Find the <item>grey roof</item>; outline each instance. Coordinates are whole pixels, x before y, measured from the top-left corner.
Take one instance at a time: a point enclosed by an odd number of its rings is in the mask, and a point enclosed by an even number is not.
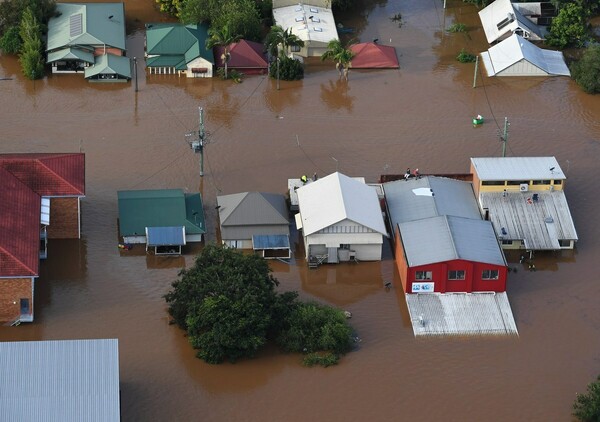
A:
[[[125,24],[124,3],[56,3],[57,16],[51,18],[48,23],[48,35],[47,52],[72,46],[101,46],[106,45],[107,48],[113,47],[125,51]]]
[[[94,65],[86,68],[84,72],[85,78],[89,78],[100,74],[111,75],[118,75],[124,78],[131,79],[131,71],[130,58],[123,56],[119,56],[112,54],[102,54],[104,55],[97,56]]]
[[[119,366],[118,339],[35,341],[19,342],[0,342],[0,412],[0,421],[10,421],[79,422],[83,421],[102,422],[120,421]]]
[[[156,246],[163,246],[184,245],[186,244],[185,237],[185,226],[177,226],[175,227],[146,227],[147,242],[147,246],[153,247]]]
[[[494,181],[513,180],[511,181],[547,180],[551,179],[558,180],[562,180],[566,178],[555,157],[484,157],[482,158],[471,158],[471,163],[477,174],[478,180],[487,181]]]
[[[252,237],[253,249],[257,250],[268,249],[290,249],[289,235],[254,235]]]
[[[408,266],[411,267],[459,259],[502,266],[506,266],[506,261],[499,245],[491,222],[485,220],[448,216],[439,216],[399,224],[402,241],[407,259]]]
[[[509,191],[504,194],[500,192],[480,192],[480,200],[483,208],[489,209],[490,220],[493,224],[499,237],[509,240],[524,240],[526,249],[539,250],[560,250],[559,240],[578,240],[578,238],[566,198],[564,190],[555,190],[553,191],[531,191],[527,192]],[[536,202],[532,200],[534,193],[538,198]],[[503,227],[507,235],[502,235]]]
[[[403,180],[385,183],[383,187],[388,208],[393,227],[397,224],[420,219],[444,215],[450,215],[468,218],[481,219],[481,216],[471,183],[448,178],[430,176],[416,179]],[[428,188],[433,192],[433,196],[427,195]]]
[[[219,213],[221,226],[260,225],[289,225],[287,208],[284,196],[279,194],[256,192],[244,192],[242,193],[218,196],[217,201],[219,208]]]
[[[479,293],[425,294],[405,294],[413,330],[415,336],[479,335],[519,335],[506,292],[498,293]]]
[[[542,49],[516,34],[513,35],[492,47],[486,52],[482,53],[483,60],[488,76],[537,76],[542,75],[555,76],[559,75],[570,76],[570,72],[565,62],[562,52]],[[525,62],[529,62],[530,66],[526,66]]]

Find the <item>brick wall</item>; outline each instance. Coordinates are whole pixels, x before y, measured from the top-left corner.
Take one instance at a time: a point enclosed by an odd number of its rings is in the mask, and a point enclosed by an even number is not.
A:
[[[0,279],[0,323],[5,322],[11,322],[17,319],[20,314],[20,299],[25,298],[29,299],[31,313],[33,316],[33,290],[32,286],[33,280],[32,278],[16,278],[12,279]]]
[[[55,239],[80,238],[79,227],[79,198],[75,197],[76,198],[51,198],[50,209],[50,224],[47,229],[48,238]]]

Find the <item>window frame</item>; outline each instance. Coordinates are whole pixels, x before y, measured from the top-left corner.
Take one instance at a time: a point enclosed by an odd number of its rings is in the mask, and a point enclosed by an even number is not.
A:
[[[486,280],[491,281],[500,279],[499,278],[499,270],[497,269],[485,269],[483,270],[482,271],[482,280]],[[489,275],[487,277],[486,275],[486,271]],[[493,275],[495,272],[495,277],[493,277]]]

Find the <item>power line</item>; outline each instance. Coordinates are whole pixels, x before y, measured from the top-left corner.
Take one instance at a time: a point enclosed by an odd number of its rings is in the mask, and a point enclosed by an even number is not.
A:
[[[147,177],[141,181],[130,187],[132,189],[142,184],[158,174],[165,170],[172,165],[177,161],[182,158],[187,154],[187,151],[182,154],[178,156],[170,162],[158,170],[154,172]]]

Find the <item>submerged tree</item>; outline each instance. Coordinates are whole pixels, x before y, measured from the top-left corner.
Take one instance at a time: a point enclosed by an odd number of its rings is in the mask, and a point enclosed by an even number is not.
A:
[[[571,45],[578,47],[583,46],[588,37],[587,21],[588,15],[588,11],[584,9],[581,5],[574,3],[569,3],[560,9],[558,16],[553,19],[549,29],[549,32],[545,39],[546,44],[562,49]]]
[[[42,52],[41,26],[29,7],[23,14],[19,32],[23,42],[20,53],[19,60],[21,64],[24,75],[28,78],[34,80],[42,77],[44,72],[44,64]]]
[[[571,71],[573,79],[581,86],[584,91],[591,94],[600,93],[600,45],[595,45],[587,48],[582,57],[579,61],[575,62],[571,65]]]
[[[209,37],[206,42],[206,48],[211,49],[216,46],[223,47],[223,53],[221,57],[224,64],[224,79],[228,79],[228,63],[230,59],[230,45],[240,40],[241,36],[232,34],[230,30],[230,26],[227,24],[220,28],[210,28],[208,32]]]
[[[275,25],[271,27],[265,41],[265,46],[270,55],[276,57],[283,55],[287,56],[290,52],[290,48],[298,47],[302,48],[305,44],[303,40],[298,37],[297,35],[293,34],[291,28],[285,29],[278,25]]]
[[[344,77],[347,81],[350,64],[355,54],[348,47],[356,42],[354,40],[349,42],[348,42],[345,47],[339,39],[333,39],[328,43],[326,52],[321,55],[321,60],[324,61],[329,59],[335,61],[336,69],[340,72],[340,77]]]
[[[576,399],[573,405],[573,414],[580,422],[595,422],[600,421],[600,375],[596,381],[589,384],[587,388],[587,392],[584,394],[577,394]]]

